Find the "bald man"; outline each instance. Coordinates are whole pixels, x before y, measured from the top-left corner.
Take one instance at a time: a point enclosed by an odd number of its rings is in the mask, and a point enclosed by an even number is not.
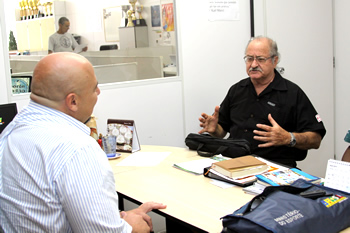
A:
[[[5,232],[150,232],[153,223],[147,213],[153,209],[166,208],[163,204],[152,202],[145,203],[138,208],[127,212],[119,212],[118,205],[118,197],[115,190],[114,176],[105,154],[93,138],[89,136],[90,130],[84,123],[89,120],[100,93],[92,65],[82,56],[72,53],[56,53],[45,57],[37,64],[33,74],[31,100],[28,106],[20,112],[1,134],[0,140],[0,224]]]

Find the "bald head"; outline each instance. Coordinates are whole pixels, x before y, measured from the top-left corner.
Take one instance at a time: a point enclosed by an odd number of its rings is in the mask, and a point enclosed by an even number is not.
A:
[[[80,55],[73,53],[55,53],[47,56],[40,60],[34,70],[31,89],[31,99],[38,103],[61,111],[70,115],[72,115],[70,103],[67,103],[72,100],[67,100],[68,96],[74,95],[74,101],[83,99],[87,91],[93,91],[93,88],[97,88],[97,82],[92,65],[87,59]]]

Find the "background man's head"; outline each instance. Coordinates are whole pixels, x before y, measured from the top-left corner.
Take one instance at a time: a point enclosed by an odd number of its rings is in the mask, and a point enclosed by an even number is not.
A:
[[[84,123],[89,119],[93,111],[93,109],[97,101],[97,97],[100,93],[97,80],[92,65],[87,59],[80,55],[73,53],[66,52],[60,53],[51,54],[40,60],[34,70],[31,88],[31,99],[40,104],[56,109],[69,115]]]
[[[59,26],[59,28],[58,33],[62,34],[66,33],[69,29],[70,25],[70,23],[68,19],[69,18],[63,17],[61,17],[58,22]]]

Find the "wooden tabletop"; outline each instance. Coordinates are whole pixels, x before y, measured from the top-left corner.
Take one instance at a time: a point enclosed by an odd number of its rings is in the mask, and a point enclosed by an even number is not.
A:
[[[201,175],[195,175],[173,167],[173,164],[192,160],[203,159],[203,157],[198,156],[196,152],[185,148],[158,146],[141,146],[141,152],[172,152],[161,162],[155,166],[140,167],[132,166],[115,166],[131,154],[123,153],[121,157],[110,161],[115,177],[117,192],[141,203],[152,201],[163,203],[167,205],[166,209],[160,211],[163,216],[169,216],[207,232],[221,232],[222,228],[222,221],[220,218],[233,212],[252,199],[253,195],[245,194],[239,186],[224,189],[210,183],[211,180]],[[345,229],[342,233],[350,233],[350,229]]]

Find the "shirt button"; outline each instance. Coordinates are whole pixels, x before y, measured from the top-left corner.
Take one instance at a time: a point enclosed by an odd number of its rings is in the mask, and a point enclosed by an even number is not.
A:
[[[245,128],[244,132],[248,132],[247,128],[246,130]]]
[[[253,118],[254,116],[254,114],[251,114],[250,117]]]
[[[256,99],[257,103],[259,100],[260,99]]]

